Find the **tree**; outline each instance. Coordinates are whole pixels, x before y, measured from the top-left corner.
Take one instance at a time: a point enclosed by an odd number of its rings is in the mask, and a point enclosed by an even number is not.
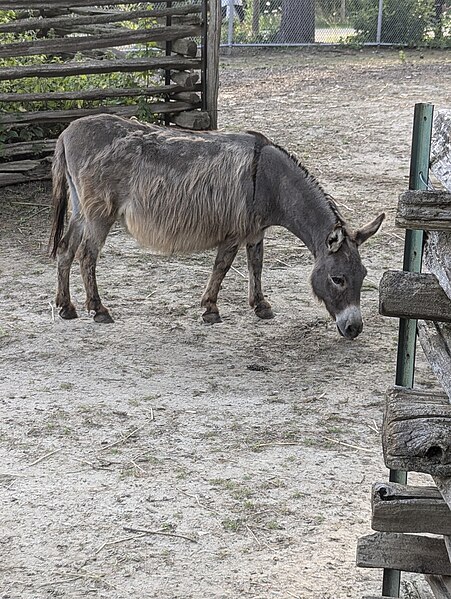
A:
[[[279,34],[279,41],[286,43],[313,43],[315,40],[315,11],[314,0],[282,0],[282,11],[281,26]]]

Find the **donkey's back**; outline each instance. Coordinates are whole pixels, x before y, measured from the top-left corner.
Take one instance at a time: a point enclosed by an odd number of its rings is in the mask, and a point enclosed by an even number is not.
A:
[[[165,253],[197,251],[215,247],[227,238],[235,238],[242,244],[260,228],[258,213],[252,205],[253,191],[253,166],[255,137],[250,134],[201,133],[151,126],[109,115],[102,115],[78,120],[71,124],[59,138],[54,169],[54,180],[67,177],[71,194],[72,208],[88,221],[101,219],[109,223],[121,217],[131,234],[143,245]]]

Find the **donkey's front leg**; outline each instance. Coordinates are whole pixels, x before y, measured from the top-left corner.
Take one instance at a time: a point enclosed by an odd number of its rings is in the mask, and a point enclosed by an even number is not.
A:
[[[259,318],[266,319],[270,319],[274,317],[274,315],[270,304],[264,298],[261,286],[261,277],[263,261],[263,237],[260,241],[254,244],[247,244],[246,248],[247,252],[249,275],[249,305],[254,308],[255,313]]]
[[[201,306],[206,309],[202,316],[205,322],[212,324],[221,322],[217,305],[217,299],[221,284],[233,261],[238,251],[238,244],[229,241],[223,243],[219,246],[212,273],[209,280],[201,301]]]

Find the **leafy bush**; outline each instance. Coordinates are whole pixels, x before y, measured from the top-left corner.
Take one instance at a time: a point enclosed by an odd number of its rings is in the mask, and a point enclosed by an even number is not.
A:
[[[388,0],[383,0],[383,5],[381,39],[381,43],[405,44],[413,46],[422,42],[425,38],[432,21],[433,9],[433,0]],[[352,12],[351,23],[356,32],[355,41],[362,43],[376,41],[378,16],[378,2],[374,0],[360,0]]]

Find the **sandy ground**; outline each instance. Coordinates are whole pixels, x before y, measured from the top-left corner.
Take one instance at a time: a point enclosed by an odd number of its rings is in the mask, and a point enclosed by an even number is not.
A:
[[[0,595],[1,599],[79,598],[238,599],[334,599],[380,593],[381,572],[355,568],[356,541],[370,531],[370,484],[386,478],[379,438],[385,391],[393,383],[398,322],[378,316],[378,282],[384,270],[401,266],[404,234],[394,228],[393,219],[398,193],[407,187],[412,115],[415,102],[426,101],[449,108],[450,54],[411,52],[265,52],[223,58],[221,71],[220,128],[260,130],[297,155],[337,199],[350,222],[357,227],[385,210],[388,218],[380,234],[361,248],[368,275],[361,294],[366,329],[354,343],[340,338],[324,309],[314,301],[307,283],[313,260],[299,241],[282,229],[268,234],[264,276],[265,287],[277,316],[273,321],[260,322],[246,304],[246,265],[241,252],[220,295],[223,324],[209,326],[201,323],[199,301],[214,258],[212,252],[185,258],[158,256],[142,250],[118,228],[108,239],[98,268],[101,292],[116,321],[113,325],[96,325],[83,310],[83,291],[77,268],[71,282],[81,318],[66,323],[53,314],[55,271],[45,252],[49,216],[46,184],[0,189],[0,495]],[[436,383],[420,355],[417,382],[425,387]],[[424,597],[415,578],[403,582],[405,597]]]

